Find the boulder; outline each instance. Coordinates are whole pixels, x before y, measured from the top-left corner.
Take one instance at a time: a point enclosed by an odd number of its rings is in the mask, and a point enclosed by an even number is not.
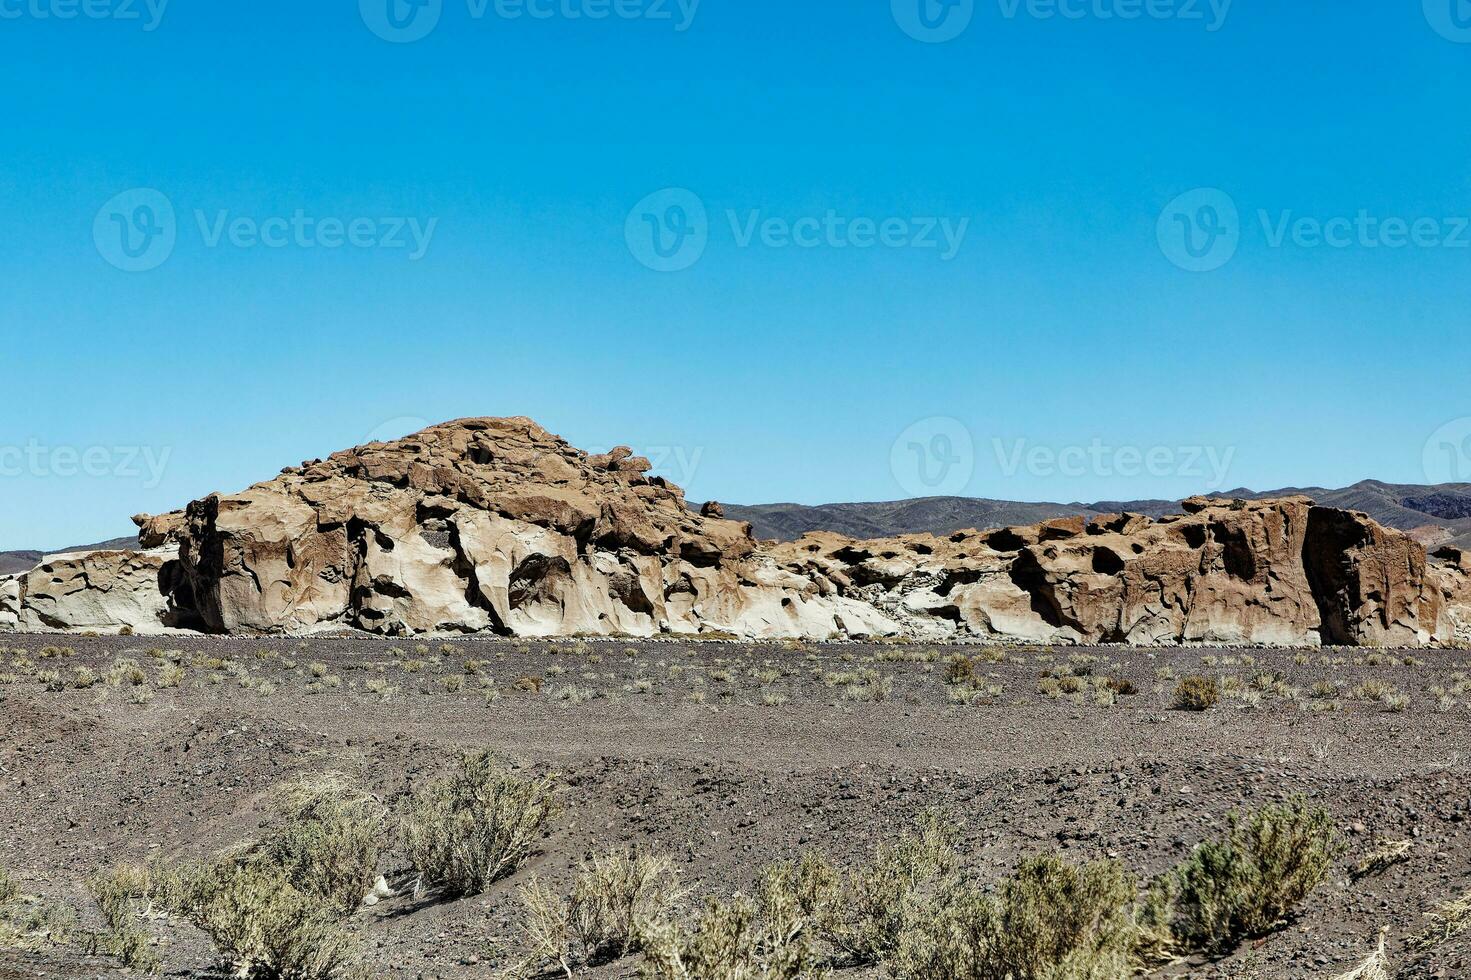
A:
[[[100,551],[50,556],[39,567],[19,577],[11,587],[0,586],[0,608],[0,617],[15,616],[17,629],[29,632],[67,631],[128,632],[145,635],[167,634],[184,623],[168,585],[177,559],[169,548],[144,551]]]
[[[21,581],[20,576],[0,576],[0,630],[18,630],[22,608],[21,589]]]

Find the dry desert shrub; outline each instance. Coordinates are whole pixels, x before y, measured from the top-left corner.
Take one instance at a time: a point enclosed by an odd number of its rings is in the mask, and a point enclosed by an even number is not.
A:
[[[1219,681],[1214,678],[1195,675],[1183,678],[1177,686],[1174,695],[1174,705],[1176,709],[1192,711],[1205,711],[1215,706],[1219,701],[1222,693]]]
[[[152,949],[150,936],[139,921],[139,902],[147,903],[152,887],[152,876],[148,869],[125,864],[92,876],[87,882],[87,887],[98,907],[107,926],[107,931],[93,938],[92,947],[97,951],[115,957],[125,967],[146,972],[156,972],[160,964],[157,956]]]
[[[914,980],[1107,980],[1130,975],[1135,933],[1133,908],[1136,892],[1135,879],[1116,861],[1103,861],[1072,867],[1053,855],[1025,860],[991,897],[972,885],[956,885],[936,902],[930,915],[921,918],[905,933],[890,965],[892,974]]]
[[[641,949],[640,938],[652,924],[673,918],[673,907],[683,896],[671,864],[665,857],[629,851],[601,855],[583,864],[571,894],[564,898],[555,895],[540,879],[534,879],[521,893],[525,914],[523,925],[531,955],[521,969],[545,965],[556,966],[572,977],[574,964],[596,965],[624,958]]]
[[[796,861],[777,862],[767,867],[762,877],[759,893],[767,944],[774,947],[810,942],[826,929],[831,929],[841,895],[842,877],[823,856],[814,852],[809,852]]]
[[[1225,950],[1243,938],[1263,935],[1280,925],[1294,908],[1326,879],[1339,848],[1330,816],[1325,809],[1310,806],[1301,796],[1288,804],[1267,806],[1244,819],[1232,813],[1227,837],[1199,845],[1189,859],[1169,873],[1174,877],[1174,933],[1188,948],[1215,951]]]
[[[872,863],[845,876],[837,911],[824,922],[824,938],[859,966],[881,962],[897,951],[905,933],[933,912],[929,901],[951,878],[960,862],[954,845],[958,829],[934,812],[921,817],[916,830],[893,844],[881,845]]]
[[[68,944],[77,938],[79,930],[76,914],[70,906],[60,903],[50,903],[22,894],[17,884],[4,870],[0,868],[0,950],[31,950]]]
[[[1386,938],[1387,930],[1381,930],[1377,950],[1355,969],[1337,976],[1332,980],[1391,980],[1391,975],[1388,969],[1388,960],[1386,952]]]
[[[503,770],[491,752],[485,751],[462,756],[455,773],[414,796],[404,826],[405,846],[411,861],[423,878],[438,883],[454,896],[480,894],[492,883],[510,875],[528,857],[557,808],[555,783],[549,779],[524,780]]]
[[[211,938],[236,976],[266,980],[330,980],[355,973],[357,957],[357,938],[342,928],[325,903],[298,890],[280,870],[264,865],[249,865],[226,859],[190,875],[180,912]]]
[[[1421,949],[1429,949],[1448,941],[1471,928],[1471,892],[1459,899],[1445,902],[1425,914],[1431,923],[1430,927],[1412,941],[1412,945]]]
[[[1409,840],[1398,840],[1378,839],[1375,844],[1375,849],[1362,860],[1351,872],[1351,876],[1356,880],[1378,874],[1392,866],[1407,861],[1414,844]]]
[[[92,879],[92,891],[121,948],[108,950],[123,958],[139,932],[128,923],[141,903],[162,908],[193,923],[211,938],[234,975],[255,980],[330,980],[355,973],[356,939],[339,924],[358,907],[375,879],[386,815],[378,803],[334,774],[287,784],[277,792],[278,816],[260,838],[237,846],[222,856],[205,864],[142,868],[122,866]]]
[[[639,941],[645,951],[640,974],[645,980],[803,980],[826,975],[811,943],[774,944],[761,925],[757,907],[751,901],[738,897],[726,903],[712,898],[692,929],[669,919],[647,924]]]
[[[277,826],[240,853],[242,863],[277,870],[293,888],[318,901],[341,918],[352,914],[376,880],[382,842],[386,833],[386,812],[375,799],[351,787],[339,774],[328,774],[289,782],[277,792],[283,815]]]

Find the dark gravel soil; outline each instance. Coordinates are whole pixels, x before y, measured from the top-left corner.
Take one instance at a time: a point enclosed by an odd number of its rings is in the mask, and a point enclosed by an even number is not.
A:
[[[1227,813],[1305,794],[1332,810],[1347,846],[1339,867],[1290,924],[1221,961],[1180,963],[1154,977],[1331,979],[1360,962],[1387,927],[1395,978],[1471,978],[1471,931],[1421,953],[1406,944],[1425,928],[1424,911],[1471,891],[1471,656],[1444,652],[1015,649],[639,642],[394,641],[361,639],[260,640],[0,637],[0,862],[29,894],[75,906],[85,924],[98,922],[81,880],[112,861],[203,857],[254,833],[270,815],[271,788],[298,774],[339,771],[361,782],[391,807],[446,769],[460,750],[488,747],[524,770],[558,774],[566,808],[536,859],[485,895],[454,902],[410,895],[401,853],[391,851],[384,872],[403,893],[355,916],[375,977],[493,977],[517,952],[518,888],[534,873],[563,885],[583,855],[634,842],[670,854],[694,893],[750,891],[762,864],[820,846],[842,865],[857,863],[933,806],[963,823],[964,854],[980,878],[1000,878],[1024,855],[1056,851],[1075,861],[1113,855],[1144,875],[1158,873],[1224,827]],[[0,952],[0,978],[112,976],[108,961],[58,949]],[[187,924],[152,922],[167,976],[214,976],[213,947]],[[1204,713],[1172,708],[1177,679],[1191,673],[1222,679],[1226,696]],[[1353,883],[1348,872],[1382,838],[1413,841],[1408,861]],[[972,654],[975,682],[951,686],[949,656]],[[147,680],[140,686],[110,671],[120,657],[138,662]],[[589,975],[636,976],[632,959]],[[522,678],[539,678],[541,691],[517,689]]]

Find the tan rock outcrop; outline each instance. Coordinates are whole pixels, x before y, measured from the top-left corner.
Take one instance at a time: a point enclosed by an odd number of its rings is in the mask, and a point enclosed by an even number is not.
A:
[[[68,556],[0,586],[0,628],[156,631],[187,625],[229,634],[301,633],[350,628],[387,635],[490,632],[522,636],[697,634],[711,631],[759,638],[900,635],[931,639],[1143,644],[1394,645],[1471,642],[1471,560],[1440,551],[1432,561],[1413,537],[1381,527],[1363,515],[1317,507],[1306,496],[1256,502],[1192,498],[1181,515],[1155,520],[1131,514],[1053,520],[1027,527],[860,541],[829,533],[810,534],[796,542],[757,544],[747,524],[726,520],[718,503],[692,511],[679,488],[647,473],[651,464],[625,447],[587,456],[526,418],[448,422],[395,442],[370,444],[301,465],[237,494],[208,496],[171,515],[136,517],[144,551]]]
[[[35,569],[7,583],[0,583],[0,622],[26,632],[64,631],[133,632],[142,635],[167,634],[181,623],[165,587],[177,559],[170,549],[147,551],[100,551],[50,556]]]
[[[518,635],[697,633],[712,630],[823,636],[892,625],[862,606],[838,599],[814,607],[810,582],[762,583],[749,526],[690,511],[679,488],[646,474],[651,464],[624,447],[589,457],[527,419],[473,419],[437,426],[403,440],[360,447],[296,468],[240,494],[209,497],[190,504],[184,514],[139,519],[144,540],[175,539],[201,618],[211,631],[268,634],[345,626],[386,634],[493,631]]]
[[[813,534],[773,549],[785,566],[893,613],[911,633],[933,634],[949,621],[960,635],[1047,642],[1170,644],[1186,642],[1307,646],[1325,643],[1377,646],[1452,642],[1459,614],[1471,620],[1471,588],[1431,571],[1422,548],[1408,536],[1384,529],[1362,515],[1316,507],[1307,497],[1266,501],[1189,500],[1184,515],[1153,521],[1138,515],[1043,523],[1032,527],[960,532],[943,539],[924,534],[877,541],[855,541],[831,534]]]
[[[20,617],[22,609],[21,588],[21,580],[19,576],[0,576],[0,630],[15,630],[19,628]]]

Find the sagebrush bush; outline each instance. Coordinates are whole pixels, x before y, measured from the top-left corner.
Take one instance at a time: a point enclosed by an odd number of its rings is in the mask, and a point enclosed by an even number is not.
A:
[[[523,927],[531,954],[530,965],[552,963],[570,974],[573,963],[596,965],[625,957],[639,950],[641,936],[647,924],[674,918],[676,904],[682,897],[677,877],[668,858],[631,851],[600,855],[583,864],[569,897],[559,897],[537,878],[520,892],[525,912]]]
[[[1188,676],[1179,682],[1174,695],[1174,705],[1178,710],[1205,711],[1213,707],[1219,702],[1221,695],[1220,683],[1216,678],[1200,676]]]
[[[1113,980],[1130,975],[1135,936],[1133,909],[1137,882],[1117,861],[1101,861],[1081,866],[1070,866],[1054,855],[1024,860],[1013,875],[1000,884],[993,898],[969,885],[955,885],[935,901],[931,914],[919,920],[904,935],[890,965],[892,972],[909,980]]]
[[[711,899],[691,932],[670,919],[644,925],[640,942],[645,951],[640,974],[646,980],[805,980],[826,975],[812,945],[807,942],[773,944],[764,940],[757,907],[747,899],[737,898],[728,902]]]
[[[897,950],[902,936],[921,918],[929,914],[928,899],[945,885],[960,863],[954,844],[958,829],[933,812],[920,819],[917,831],[878,849],[873,863],[849,874],[843,886],[839,912],[826,923],[824,937],[859,966],[881,962]]]
[[[203,870],[193,880],[181,912],[213,940],[237,976],[273,980],[332,980],[354,972],[357,959],[357,939],[343,929],[321,899],[305,894],[292,885],[285,874],[260,864],[248,865],[225,859]]]
[[[124,895],[130,902],[145,898],[194,924],[209,936],[234,974],[254,980],[332,980],[357,973],[357,939],[339,924],[359,906],[375,879],[386,818],[383,810],[371,797],[351,787],[340,776],[330,775],[287,783],[275,796],[280,812],[258,839],[236,846],[219,858],[199,865],[123,870],[108,877],[96,893],[102,909],[121,909]]]
[[[842,888],[842,877],[822,855],[809,851],[795,862],[777,862],[766,868],[761,879],[759,897],[766,944],[773,946],[795,943],[832,929],[838,912]]]
[[[297,890],[324,903],[335,915],[346,916],[355,911],[377,878],[381,847],[386,830],[384,809],[373,798],[349,787],[341,776],[332,774],[288,783],[277,794],[282,819],[243,853],[244,863],[276,870]]]
[[[109,870],[94,874],[86,883],[107,925],[107,932],[94,938],[92,947],[116,958],[128,968],[151,972],[158,970],[159,959],[152,949],[149,935],[139,922],[137,902],[147,903],[152,887],[152,876],[148,869],[134,865],[120,864]]]
[[[1326,879],[1339,848],[1330,815],[1324,808],[1310,806],[1302,796],[1287,804],[1266,806],[1244,819],[1232,813],[1227,837],[1199,845],[1189,859],[1173,871],[1176,889],[1174,933],[1191,947],[1211,951],[1224,949],[1243,938],[1263,935],[1282,923],[1296,906]]]
[[[489,751],[464,755],[452,776],[433,784],[412,800],[404,826],[405,848],[416,870],[454,895],[480,894],[491,884],[509,875],[531,854],[545,826],[556,812],[556,785],[551,779],[522,779],[503,770]]]

